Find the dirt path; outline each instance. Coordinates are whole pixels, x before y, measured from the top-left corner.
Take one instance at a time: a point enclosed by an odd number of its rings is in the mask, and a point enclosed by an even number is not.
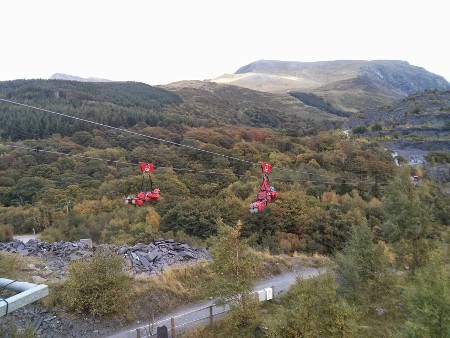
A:
[[[39,235],[37,234],[29,234],[27,235],[19,235],[13,236],[13,239],[16,241],[22,241],[24,243],[28,242],[30,239],[34,239],[38,238]]]

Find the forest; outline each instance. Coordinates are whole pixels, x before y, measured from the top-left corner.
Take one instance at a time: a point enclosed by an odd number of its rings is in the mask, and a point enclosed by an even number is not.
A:
[[[146,243],[157,237],[174,238],[208,247],[217,237],[223,224],[231,227],[242,223],[241,236],[252,249],[277,255],[318,254],[330,256],[337,262],[347,287],[342,293],[348,304],[361,304],[369,300],[353,299],[370,289],[371,298],[390,283],[385,274],[386,268],[416,270],[427,266],[430,259],[447,248],[450,196],[438,192],[436,184],[418,167],[396,166],[390,150],[357,132],[347,135],[334,123],[325,123],[251,106],[237,109],[214,107],[209,111],[192,103],[189,110],[181,109],[182,98],[169,90],[137,83],[86,83],[57,80],[18,80],[0,83],[0,98],[41,108],[45,111],[0,101],[0,241],[10,241],[15,234],[39,233],[41,240],[49,242],[90,238],[96,243],[127,244]],[[153,188],[161,189],[161,197],[156,203],[139,207],[124,204],[125,197],[141,192],[143,179],[138,162],[154,163],[156,169],[151,175]],[[256,214],[249,213],[249,205],[254,201],[262,179],[259,162],[270,162],[274,168],[268,178],[280,196],[264,210]],[[57,112],[134,132],[131,134],[50,113]],[[273,330],[296,330],[292,323],[279,328]],[[286,311],[296,311],[288,298]],[[448,154],[435,153],[434,158],[446,158]],[[285,331],[280,336],[292,336],[294,331]],[[411,180],[413,175],[421,177],[419,183]],[[335,283],[324,277],[324,285]],[[374,265],[367,266],[367,259]],[[305,285],[311,291],[312,285]]]

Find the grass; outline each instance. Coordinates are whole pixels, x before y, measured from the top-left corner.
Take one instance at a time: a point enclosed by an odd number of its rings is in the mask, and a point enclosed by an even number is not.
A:
[[[272,255],[267,251],[264,252],[254,251],[258,258],[262,261],[263,266],[256,278],[260,280],[291,271],[303,268],[315,268],[328,266],[332,265],[332,261],[328,257],[318,254],[310,255],[294,252],[292,256],[283,254],[284,255]]]
[[[160,316],[184,305],[205,300],[210,296],[209,291],[214,283],[214,278],[207,262],[202,262],[192,265],[173,267],[157,275],[151,276],[138,276],[134,278],[133,296],[134,300],[130,312],[130,320],[150,320],[151,318]]]
[[[28,321],[20,327],[14,321],[9,318],[7,318],[0,323],[0,337],[7,338],[32,338],[36,337],[36,333],[34,331],[32,323]]]
[[[16,254],[5,252],[0,252],[0,276],[4,278],[12,279],[17,280],[25,280],[23,279],[29,280],[31,276],[29,270],[28,272],[27,266],[31,261],[30,257],[26,257]]]

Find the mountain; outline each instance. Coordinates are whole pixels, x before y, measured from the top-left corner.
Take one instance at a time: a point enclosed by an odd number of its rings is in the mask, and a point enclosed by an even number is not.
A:
[[[341,116],[331,113],[320,107],[315,107],[307,102],[303,102],[286,93],[270,93],[257,91],[232,85],[221,84],[212,82],[194,81],[180,81],[160,87],[169,90],[184,100],[181,106],[182,110],[187,111],[195,109],[197,116],[204,114],[206,118],[218,118],[225,119],[226,123],[241,124],[246,119],[246,115],[255,115],[254,119],[256,124],[261,125],[263,120],[280,119],[288,119],[291,117],[320,121],[336,121],[343,120]],[[261,119],[260,123],[256,119],[257,114]],[[244,124],[254,124],[248,121]]]
[[[280,94],[264,93],[240,87],[199,81],[184,81],[163,86],[151,86],[147,84],[134,82],[111,82],[103,83],[57,80],[17,80],[0,82],[0,97],[19,102],[27,102],[37,106],[74,115],[78,117],[91,119],[117,127],[131,128],[137,125],[149,125],[153,127],[168,128],[176,134],[172,139],[179,141],[179,129],[196,127],[219,128],[237,128],[273,128],[286,131],[291,135],[305,135],[311,131],[335,126],[343,121],[343,117],[303,103],[288,94]],[[47,138],[56,133],[65,136],[92,129],[92,126],[86,125],[46,114],[32,114],[24,107],[0,105],[0,138],[16,141],[31,138]]]
[[[218,83],[226,83],[266,92],[281,93],[301,92],[311,93],[323,98],[331,105],[342,110],[355,112],[365,108],[387,103],[406,96],[414,92],[429,89],[450,89],[450,83],[441,76],[429,72],[420,67],[414,66],[405,61],[387,60],[366,61],[360,60],[349,60],[306,62],[260,60],[249,64],[238,69],[235,74],[226,74],[211,81]]]
[[[77,76],[60,73],[55,73],[48,79],[52,80],[56,79],[61,80],[77,81],[84,82],[114,82],[111,80],[105,79],[92,77],[86,78],[79,77]]]

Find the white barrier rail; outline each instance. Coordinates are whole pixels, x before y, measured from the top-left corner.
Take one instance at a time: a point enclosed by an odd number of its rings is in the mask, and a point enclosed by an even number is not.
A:
[[[8,298],[0,298],[0,317],[4,316],[20,308],[44,297],[48,295],[49,293],[48,285],[42,284],[35,284],[26,282],[22,282],[8,279],[4,278],[0,278],[0,290],[7,289],[13,290],[18,293]]]

